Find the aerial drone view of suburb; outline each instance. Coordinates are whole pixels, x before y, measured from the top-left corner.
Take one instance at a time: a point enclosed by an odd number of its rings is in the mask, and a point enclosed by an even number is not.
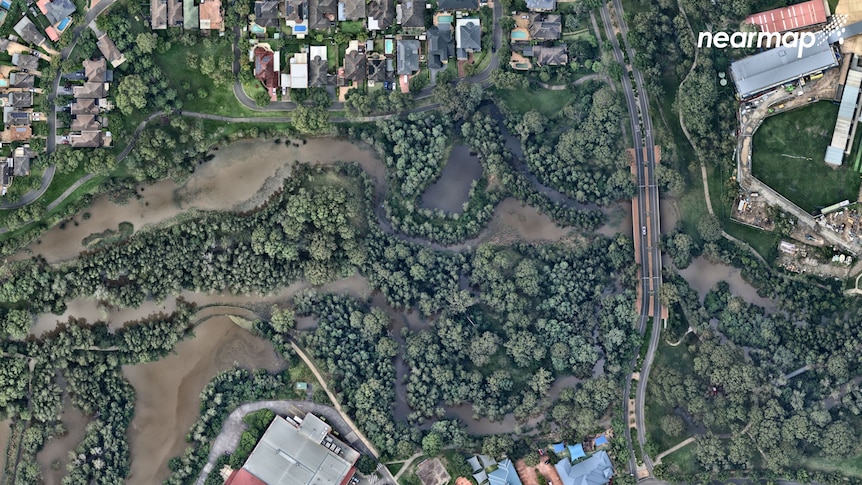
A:
[[[862,0],[0,0],[0,445],[0,485],[862,485]]]

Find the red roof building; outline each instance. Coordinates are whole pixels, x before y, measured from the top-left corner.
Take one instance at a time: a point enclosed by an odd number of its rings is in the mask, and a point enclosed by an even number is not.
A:
[[[254,49],[253,53],[254,59],[254,77],[259,80],[267,90],[273,102],[277,99],[276,90],[279,86],[279,75],[280,65],[278,52],[274,52],[267,46],[258,45]]]
[[[256,477],[244,469],[240,469],[233,472],[225,483],[225,485],[266,485],[266,483]]]
[[[771,33],[798,30],[826,22],[829,11],[825,0],[812,0],[782,8],[776,9],[751,15],[745,19],[745,23],[757,25],[760,31]]]

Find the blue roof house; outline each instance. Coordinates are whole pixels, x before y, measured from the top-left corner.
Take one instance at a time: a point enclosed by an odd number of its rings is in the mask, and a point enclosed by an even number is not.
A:
[[[574,465],[568,460],[562,460],[556,464],[556,468],[564,485],[604,485],[608,483],[613,475],[613,468],[609,457],[605,451],[599,451],[587,459],[580,462]]]
[[[506,459],[498,463],[498,468],[487,475],[491,485],[523,485],[518,476],[514,465],[510,459]]]

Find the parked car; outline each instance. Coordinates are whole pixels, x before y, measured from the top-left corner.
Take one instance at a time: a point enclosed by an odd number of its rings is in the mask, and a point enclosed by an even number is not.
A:
[[[646,236],[647,232],[646,226],[642,226],[642,235]]]

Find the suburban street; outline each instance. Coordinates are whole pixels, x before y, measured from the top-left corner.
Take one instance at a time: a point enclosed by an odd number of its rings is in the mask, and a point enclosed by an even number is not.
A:
[[[631,66],[626,66],[622,81],[632,127],[633,143],[638,189],[637,213],[638,219],[645,230],[639,233],[635,227],[635,236],[640,238],[637,257],[641,267],[641,288],[642,302],[638,325],[641,334],[646,331],[650,313],[655,316],[648,348],[638,380],[635,401],[635,416],[638,442],[641,447],[643,460],[649,477],[653,468],[651,459],[642,449],[646,441],[644,417],[644,401],[648,376],[660,336],[662,311],[658,293],[661,283],[661,254],[658,242],[660,237],[659,196],[655,178],[655,148],[649,111],[649,105],[642,74]],[[616,60],[625,66],[625,59],[613,28],[613,23],[607,3],[600,8],[606,34],[612,43]],[[627,41],[627,29],[620,0],[613,0],[614,20],[620,31],[629,60],[634,58],[634,53]],[[638,465],[636,461],[630,430],[628,425],[625,432],[630,451],[629,466],[630,473],[638,476]],[[630,376],[624,387],[623,412],[624,419],[628,419],[631,382]],[[637,91],[637,96],[629,78],[628,72],[632,73]]]

